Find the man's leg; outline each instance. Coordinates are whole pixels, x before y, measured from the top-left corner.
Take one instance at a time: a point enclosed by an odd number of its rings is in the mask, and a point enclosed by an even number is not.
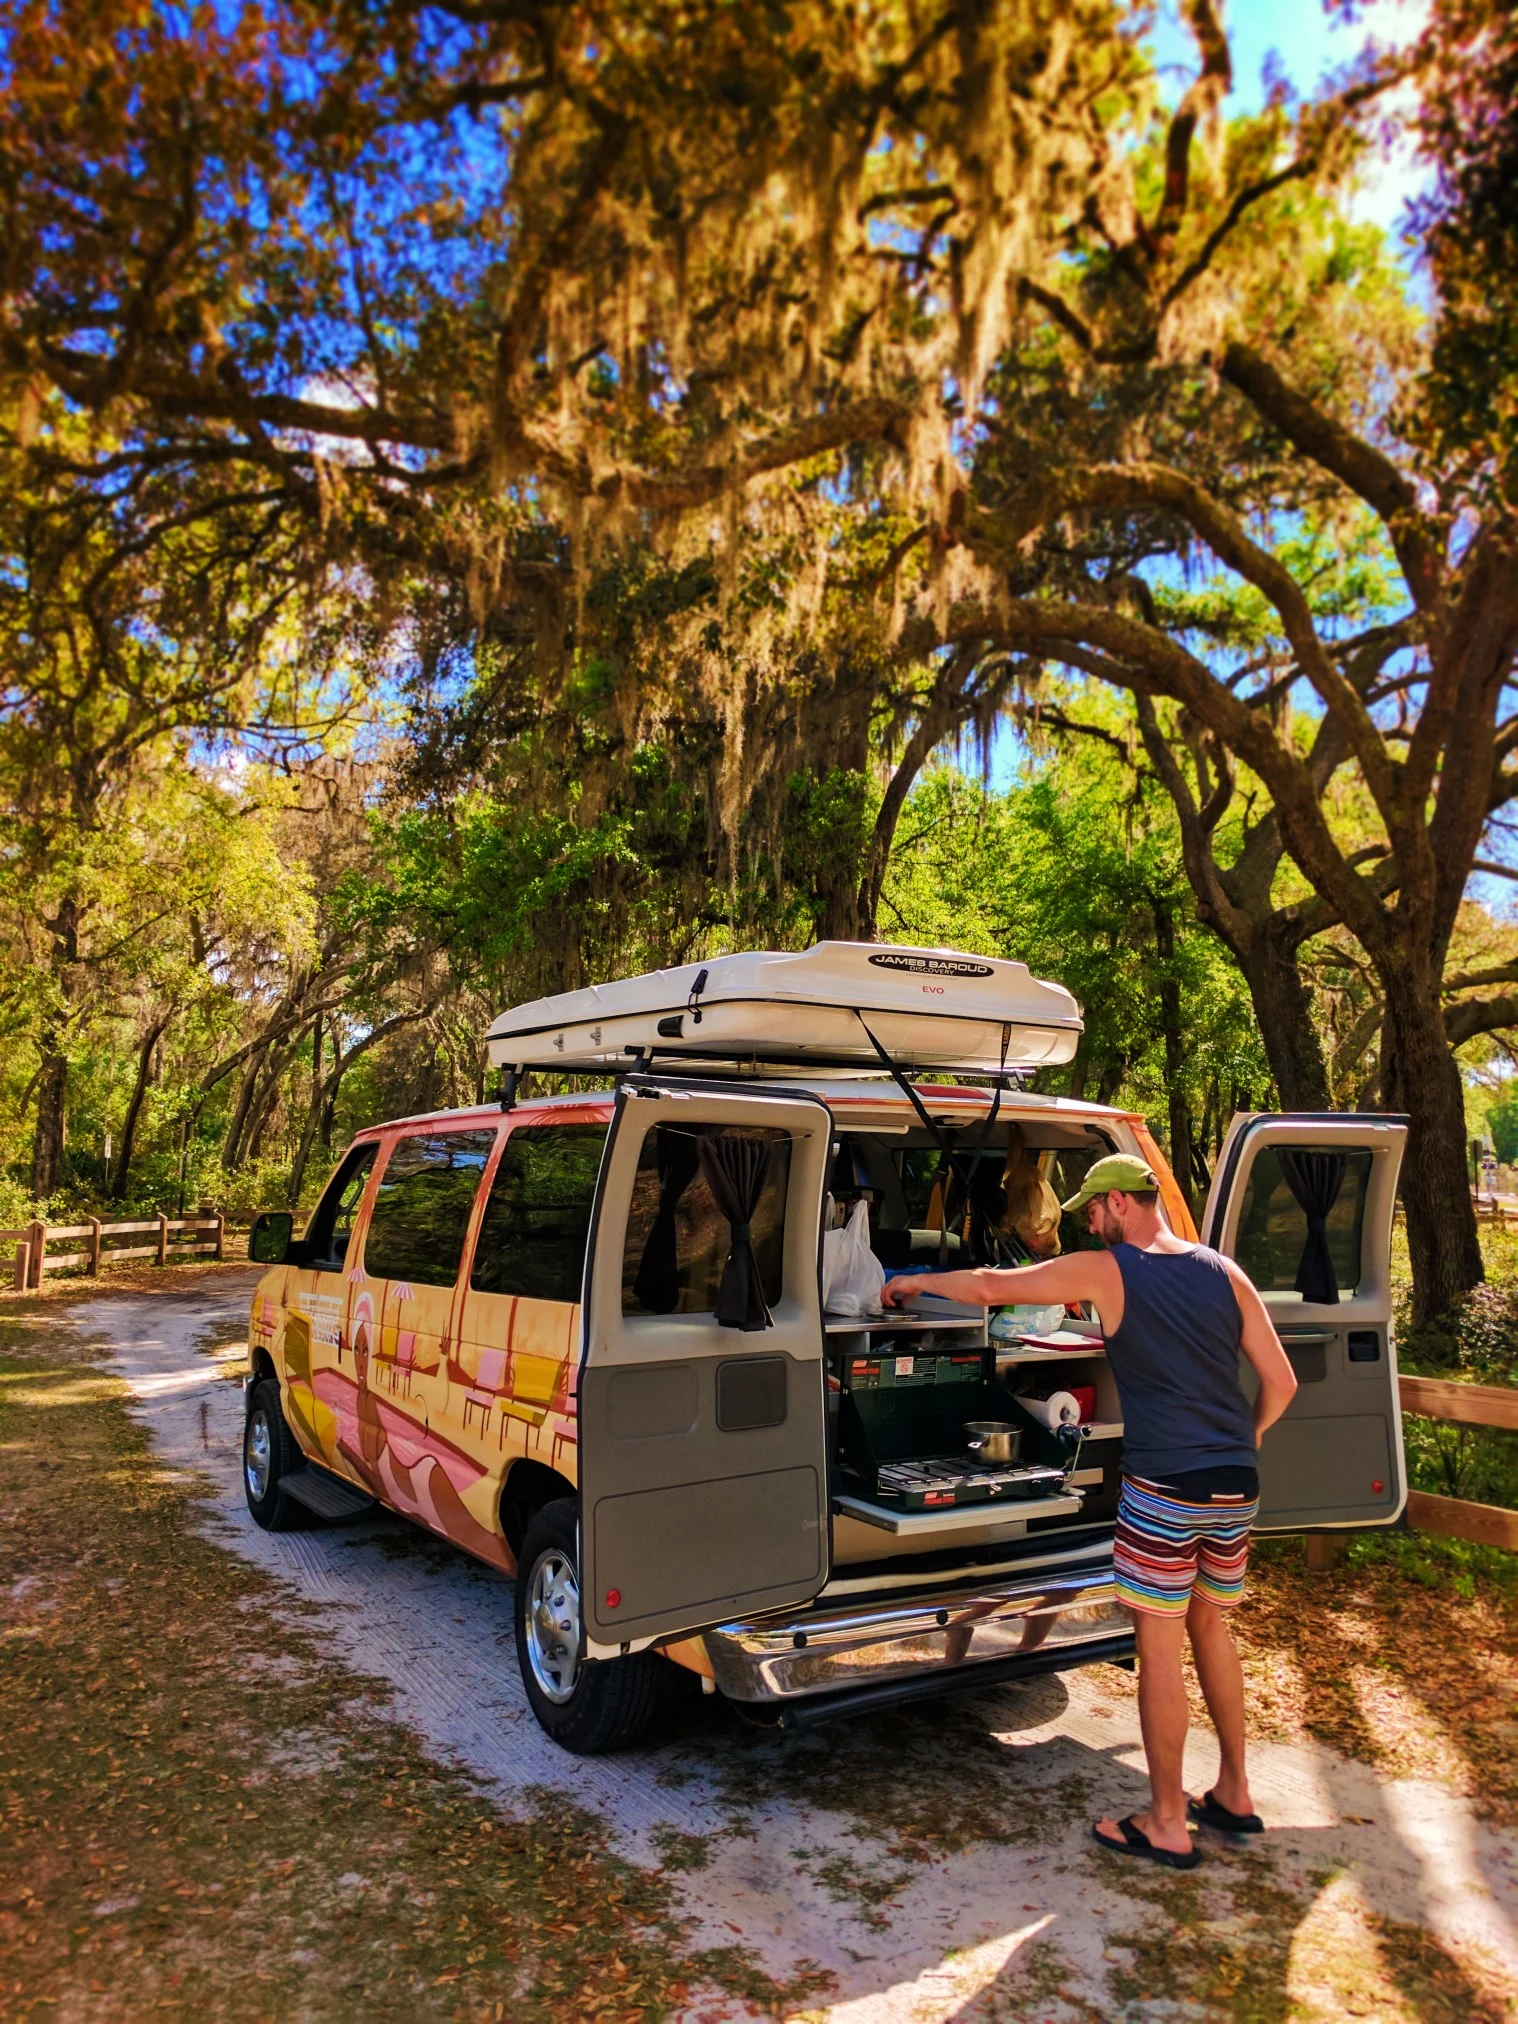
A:
[[[1187,1621],[1184,1615],[1166,1614],[1135,1608],[1134,1615],[1138,1654],[1139,1713],[1152,1795],[1149,1811],[1134,1816],[1135,1823],[1154,1845],[1177,1852],[1190,1850],[1183,1776],[1183,1756],[1188,1723],[1188,1704],[1181,1662]],[[1100,1832],[1116,1837],[1119,1831],[1114,1819],[1100,1821]]]
[[[1245,1723],[1243,1674],[1225,1609],[1194,1591],[1186,1620],[1203,1695],[1219,1742],[1220,1770],[1213,1792],[1220,1804],[1231,1812],[1246,1815],[1253,1811],[1245,1765]]]
[[[1150,1812],[1133,1818],[1154,1845],[1179,1853],[1190,1849],[1182,1766],[1189,1711],[1182,1668],[1187,1612],[1197,1572],[1198,1550],[1191,1533],[1192,1511],[1157,1486],[1125,1475],[1121,1488],[1114,1543],[1114,1570],[1117,1595],[1133,1616],[1138,1654],[1140,1720],[1152,1791]],[[1117,1832],[1114,1820],[1098,1822],[1098,1831],[1111,1836]]]

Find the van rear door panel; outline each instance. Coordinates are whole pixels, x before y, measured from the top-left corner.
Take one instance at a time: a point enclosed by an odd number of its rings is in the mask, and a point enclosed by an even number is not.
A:
[[[1260,1453],[1261,1529],[1362,1528],[1394,1522],[1405,1503],[1405,1475],[1391,1316],[1390,1261],[1396,1182],[1407,1131],[1401,1118],[1376,1115],[1243,1115],[1233,1120],[1203,1218],[1203,1240],[1240,1263],[1262,1295],[1299,1382],[1288,1414],[1266,1436]],[[1244,1380],[1252,1398],[1257,1385],[1247,1365]]]
[[[604,1656],[742,1614],[805,1603],[828,1579],[828,1487],[819,1244],[831,1119],[821,1102],[799,1095],[671,1089],[633,1082],[620,1092],[602,1174],[589,1258],[579,1410],[584,1615],[590,1656]],[[769,1325],[722,1325],[715,1309],[732,1297],[725,1266],[735,1241],[702,1167],[701,1142],[715,1133],[759,1140],[765,1177],[749,1231]]]

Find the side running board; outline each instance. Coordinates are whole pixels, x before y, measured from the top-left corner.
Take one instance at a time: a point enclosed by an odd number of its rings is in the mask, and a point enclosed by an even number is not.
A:
[[[361,1491],[321,1469],[308,1464],[284,1478],[282,1486],[288,1495],[317,1515],[329,1519],[344,1519],[368,1513],[377,1508],[373,1499]]]

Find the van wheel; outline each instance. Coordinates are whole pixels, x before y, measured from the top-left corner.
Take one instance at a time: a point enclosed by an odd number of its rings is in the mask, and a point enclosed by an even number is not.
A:
[[[529,1522],[518,1562],[514,1614],[519,1667],[533,1713],[543,1730],[557,1743],[576,1754],[600,1754],[626,1747],[644,1732],[657,1709],[666,1661],[649,1651],[603,1662],[583,1659],[577,1507],[568,1497],[545,1505]]]
[[[303,1466],[303,1460],[283,1414],[277,1380],[266,1378],[255,1385],[249,1395],[243,1439],[243,1479],[247,1506],[257,1525],[268,1531],[289,1531],[310,1525],[312,1514],[288,1494],[284,1480]]]

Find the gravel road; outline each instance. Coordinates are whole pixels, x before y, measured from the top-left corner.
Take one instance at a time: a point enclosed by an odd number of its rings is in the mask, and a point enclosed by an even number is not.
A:
[[[1144,1797],[1135,1705],[1123,1681],[1104,1668],[846,1724],[795,1741],[759,1736],[708,1700],[651,1746],[617,1758],[583,1761],[557,1750],[533,1724],[516,1672],[506,1580],[389,1517],[307,1533],[266,1536],[247,1517],[239,1483],[240,1389],[227,1379],[241,1360],[251,1273],[231,1272],[175,1293],[121,1293],[69,1308],[68,1319],[110,1354],[164,1463],[208,1479],[211,1537],[280,1580],[292,1619],[321,1624],[336,1656],[391,1687],[392,1714],[509,1808],[528,1787],[560,1791],[604,1816],[633,1860],[677,1862],[694,1945],[744,1943],[780,1978],[811,1960],[835,1977],[835,1995],[812,2013],[838,2024],[917,2024],[1010,2017],[1444,2016],[1403,2003],[1387,1932],[1413,1932],[1452,1972],[1517,1960],[1515,1838],[1481,1825],[1463,1800],[1432,1783],[1387,1780],[1316,1745],[1261,1745],[1255,1756],[1256,1799],[1271,1831],[1263,1848],[1213,1848],[1195,1888],[1094,1852],[1087,1833],[1095,1812],[1125,1812]],[[1368,2007],[1335,2008],[1346,1948],[1365,1943]],[[1257,2007],[1237,2010],[1217,1967],[1232,1956],[1247,1961]],[[1201,1738],[1187,1767],[1194,1790],[1209,1784],[1216,1759]]]

